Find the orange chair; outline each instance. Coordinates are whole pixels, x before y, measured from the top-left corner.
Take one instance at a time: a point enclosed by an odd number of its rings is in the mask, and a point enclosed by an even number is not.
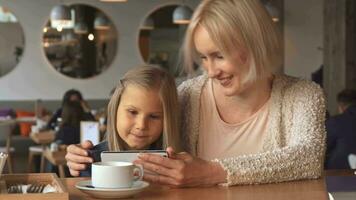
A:
[[[20,129],[20,134],[23,136],[28,137],[31,131],[31,129],[32,123],[26,122],[21,122],[19,123]],[[16,115],[18,118],[21,117],[33,117],[35,116],[34,112],[25,111],[21,110],[16,110]]]

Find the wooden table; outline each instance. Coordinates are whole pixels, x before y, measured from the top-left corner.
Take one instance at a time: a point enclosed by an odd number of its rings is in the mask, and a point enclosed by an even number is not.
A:
[[[228,199],[255,200],[259,199],[268,200],[304,200],[308,199],[317,200],[327,200],[328,196],[324,179],[313,180],[297,181],[273,184],[252,185],[244,186],[222,187],[193,188],[175,189],[171,189],[167,187],[156,186],[150,186],[143,192],[135,196],[133,199],[158,200],[162,199],[177,200],[191,200],[189,199],[198,200],[200,199],[205,200],[211,199],[222,200]],[[75,184],[79,181],[84,180],[89,178],[66,178],[61,180],[69,192],[70,200],[90,200],[94,199],[83,193],[79,190],[75,188]]]

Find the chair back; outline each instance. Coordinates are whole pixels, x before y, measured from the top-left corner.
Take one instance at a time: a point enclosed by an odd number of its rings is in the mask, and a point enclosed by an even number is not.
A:
[[[12,120],[7,120],[5,121],[0,121],[0,137],[1,137],[6,140],[5,148],[4,146],[0,146],[0,152],[6,153],[7,155],[7,159],[6,164],[8,169],[8,173],[13,173],[12,160],[11,151],[15,151],[16,150],[12,147],[11,146],[11,135],[14,127],[16,123],[16,121]]]
[[[11,120],[12,121],[6,121],[0,122],[0,141],[5,141],[5,146],[3,146],[5,150],[4,153],[8,153],[10,152],[11,142],[11,135],[16,122]]]

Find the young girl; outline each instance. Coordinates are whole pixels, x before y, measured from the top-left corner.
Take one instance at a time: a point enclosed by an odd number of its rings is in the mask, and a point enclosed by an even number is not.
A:
[[[108,105],[108,130],[106,140],[88,151],[84,150],[93,145],[89,142],[82,144],[84,148],[81,148],[83,154],[90,155],[79,164],[74,156],[67,154],[66,158],[70,171],[73,176],[86,176],[90,175],[90,168],[85,164],[100,161],[100,152],[107,150],[113,151],[130,150],[147,150],[166,149],[167,145],[180,149],[179,144],[179,137],[178,128],[179,116],[177,93],[174,79],[165,70],[150,66],[143,66],[129,71],[124,76],[115,90]],[[71,144],[67,150],[77,147]]]

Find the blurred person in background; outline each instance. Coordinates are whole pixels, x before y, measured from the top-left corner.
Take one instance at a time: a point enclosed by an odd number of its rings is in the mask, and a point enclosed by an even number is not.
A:
[[[60,124],[62,112],[63,107],[66,103],[75,101],[79,102],[88,120],[95,120],[94,116],[90,113],[90,108],[87,102],[83,99],[82,95],[79,91],[74,89],[70,89],[64,94],[62,102],[62,107],[58,108],[50,120],[47,125],[48,130],[49,129],[56,130],[54,129],[60,125]]]
[[[326,122],[327,138],[327,147],[325,163],[325,169],[350,169],[350,165],[348,161],[348,156],[351,154],[356,154],[356,90],[350,89],[345,89],[337,95],[337,98],[339,115],[334,116],[329,118]]]
[[[56,134],[56,141],[60,140],[61,142],[59,143],[68,145],[71,144],[75,144],[80,142],[80,122],[86,120],[86,117],[83,109],[79,101],[72,101],[72,102],[68,102],[63,105],[63,107],[61,115],[62,120],[60,124],[59,129]]]

